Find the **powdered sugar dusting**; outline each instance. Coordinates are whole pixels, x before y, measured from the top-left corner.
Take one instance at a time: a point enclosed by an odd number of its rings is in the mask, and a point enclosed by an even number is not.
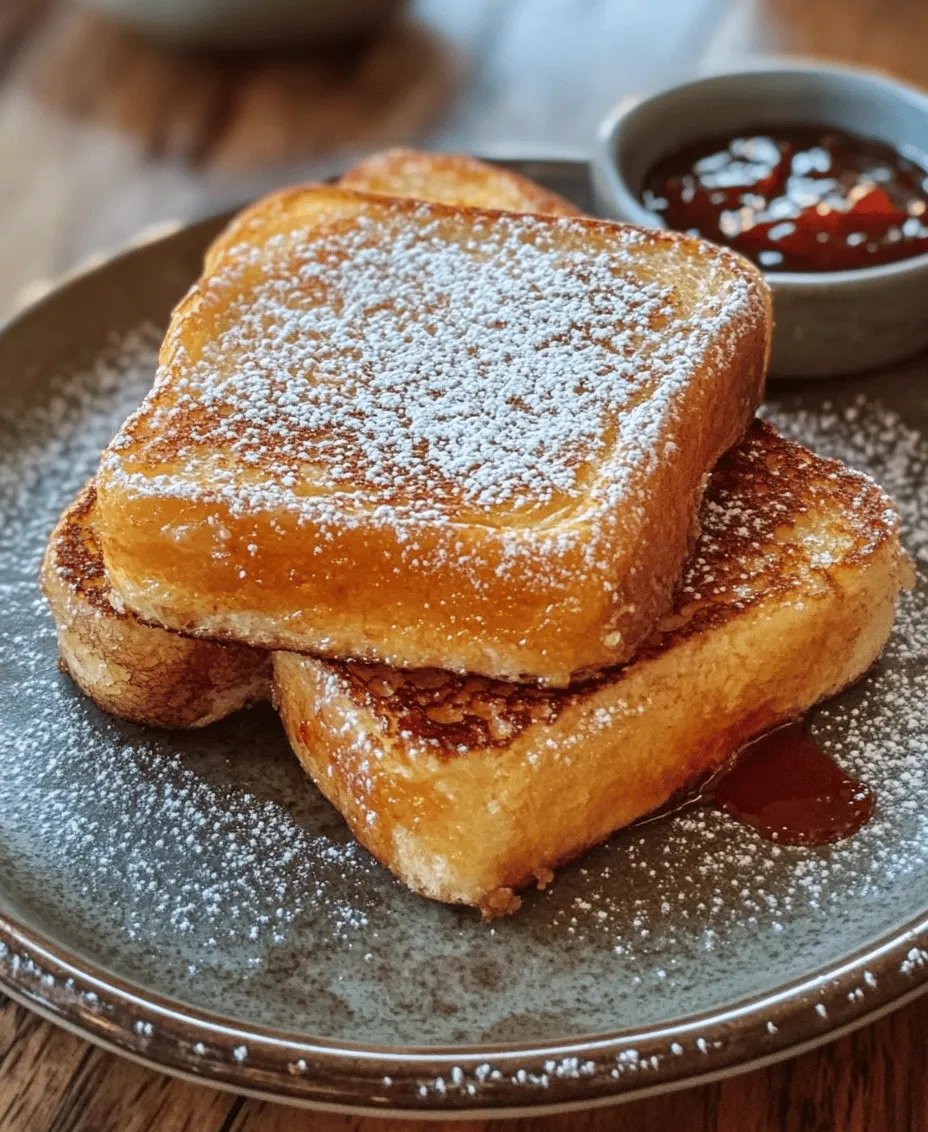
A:
[[[364,926],[367,918],[355,903],[347,903],[342,885],[371,867],[349,839],[307,834],[278,803],[246,790],[212,785],[191,769],[184,752],[197,742],[109,719],[76,694],[54,668],[54,631],[37,588],[38,564],[57,511],[93,471],[101,446],[152,383],[160,331],[146,328],[112,344],[93,368],[56,382],[47,401],[23,416],[17,407],[0,422],[12,437],[0,468],[0,508],[7,537],[0,558],[4,605],[18,609],[32,627],[18,627],[15,617],[4,625],[0,645],[17,696],[28,709],[22,722],[2,737],[8,775],[0,776],[0,805],[6,837],[14,842],[24,830],[42,846],[42,868],[66,874],[82,861],[80,892],[89,903],[106,899],[115,876],[127,886],[121,900],[122,931],[128,941],[145,940],[151,933],[151,914],[174,934],[195,936],[207,949],[220,935],[254,945],[260,940],[281,941],[283,929],[311,905],[326,908],[334,936]],[[192,881],[183,861],[203,859]],[[255,721],[232,728],[246,738]],[[276,735],[263,744],[279,752],[282,745]],[[327,873],[339,879],[336,892]],[[268,862],[267,843],[275,847]]]
[[[798,918],[829,925],[838,935],[869,901],[879,900],[889,886],[905,880],[917,890],[928,861],[928,821],[923,804],[928,792],[928,496],[928,439],[897,412],[851,386],[845,396],[806,408],[801,397],[765,406],[762,414],[789,437],[875,477],[894,499],[902,517],[903,542],[917,564],[917,590],[901,597],[895,629],[883,657],[857,686],[824,704],[810,716],[816,737],[828,752],[876,791],[877,808],[872,821],[850,840],[814,851],[778,846],[733,825],[723,813],[710,809],[687,811],[662,823],[662,836],[655,837],[651,826],[629,831],[602,853],[603,864],[579,866],[583,890],[569,910],[554,914],[571,937],[609,939],[619,956],[644,962],[635,979],[679,988],[683,967],[676,950],[697,938],[706,953],[724,952],[753,932],[767,937],[770,955],[780,957]],[[617,876],[632,871],[650,890],[630,900],[615,892]],[[912,912],[917,905],[900,903],[899,916]],[[811,967],[814,947],[805,955]]]
[[[57,380],[50,394],[39,382],[0,419],[0,514],[5,536],[0,552],[4,617],[0,622],[0,760],[0,907],[131,980],[227,1016],[348,1040],[418,1043],[533,1040],[654,1023],[769,988],[865,945],[928,905],[928,729],[924,707],[928,699],[928,442],[915,409],[903,419],[873,397],[877,383],[851,383],[826,397],[815,389],[770,408],[775,424],[818,450],[875,475],[900,505],[905,542],[919,564],[919,590],[904,598],[893,639],[882,661],[862,683],[815,713],[815,733],[840,762],[875,789],[878,807],[873,821],[849,842],[816,850],[772,845],[710,810],[624,832],[559,874],[548,890],[528,897],[519,915],[487,927],[470,914],[430,904],[405,891],[353,844],[338,817],[303,777],[269,709],[256,709],[192,735],[146,730],[103,717],[55,670],[53,630],[35,581],[41,550],[58,514],[94,467],[97,453],[151,382],[157,331],[131,335],[103,350],[98,366]],[[557,1063],[549,1075],[581,1073],[584,1067]],[[897,386],[881,380],[879,393],[894,404]],[[923,969],[917,956],[906,961],[913,980]]]
[[[333,222],[321,233],[293,233],[230,249],[203,288],[197,315],[218,320],[208,343],[194,348],[176,330],[174,362],[163,373],[175,396],[160,394],[148,410],[146,456],[119,440],[106,467],[129,475],[135,491],[194,492],[205,439],[226,449],[239,467],[210,466],[208,488],[243,506],[337,507],[350,513],[357,495],[368,505],[437,518],[458,516],[462,505],[480,514],[563,507],[587,496],[603,459],[624,471],[652,457],[663,426],[711,343],[725,342],[756,298],[743,274],[722,271],[708,283],[675,252],[672,264],[641,270],[649,237],[633,230],[598,230],[593,252],[582,221],[510,216],[481,221],[462,235],[440,211],[421,204],[412,220],[371,204],[352,226]],[[700,295],[693,305],[673,279],[674,272]],[[624,489],[614,469],[604,480],[612,493]],[[132,474],[138,458],[152,461]]]

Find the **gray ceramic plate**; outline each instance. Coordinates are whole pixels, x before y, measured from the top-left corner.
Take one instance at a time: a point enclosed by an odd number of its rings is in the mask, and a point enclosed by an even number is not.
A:
[[[296,1103],[410,1113],[512,1112],[602,1102],[689,1083],[783,1056],[858,1025],[918,992],[928,978],[928,402],[925,362],[888,374],[778,393],[768,410],[788,432],[875,474],[899,500],[922,588],[906,598],[887,654],[862,683],[815,714],[813,728],[828,750],[876,789],[877,815],[854,839],[831,848],[777,848],[712,811],[695,812],[623,832],[561,873],[550,889],[529,896],[520,914],[487,927],[469,912],[431,904],[408,893],[352,843],[337,815],[301,774],[270,709],[257,709],[190,736],[149,730],[104,717],[56,671],[53,628],[35,584],[40,553],[57,515],[95,465],[96,454],[151,381],[155,345],[172,305],[197,273],[202,250],[220,224],[210,220],[126,255],[62,287],[0,335],[0,512],[4,537],[0,549],[0,980],[12,996],[94,1040],[171,1072]],[[588,205],[587,173],[582,164],[521,164],[530,175]]]

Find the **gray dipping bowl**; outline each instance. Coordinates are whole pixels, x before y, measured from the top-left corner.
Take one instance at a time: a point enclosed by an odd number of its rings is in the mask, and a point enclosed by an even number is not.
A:
[[[699,138],[755,126],[793,124],[823,124],[881,140],[924,166],[928,149],[928,97],[914,89],[874,73],[836,66],[796,64],[759,67],[703,78],[645,98],[624,100],[608,114],[600,126],[593,170],[597,201],[603,212],[627,221],[653,227],[664,227],[662,218],[646,209],[639,199],[644,179],[656,160]],[[862,371],[901,360],[928,347],[928,253],[891,264],[841,272],[806,273],[765,271],[773,293],[775,325],[770,371],[774,376],[821,377]]]

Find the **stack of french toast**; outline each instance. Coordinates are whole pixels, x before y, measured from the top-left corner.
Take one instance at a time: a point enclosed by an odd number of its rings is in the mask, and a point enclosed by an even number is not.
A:
[[[769,290],[758,270],[735,254],[693,237],[596,220],[524,178],[469,158],[395,151],[366,160],[336,183],[279,191],[241,212],[208,249],[202,276],[172,314],[153,390],[103,453],[98,471],[52,532],[41,578],[57,624],[61,666],[105,712],[157,727],[200,727],[270,696],[302,766],[371,853],[418,894],[499,915],[519,907],[518,890],[680,793],[758,734],[798,715],[863,674],[884,647],[909,570],[892,501],[868,478],[785,439],[754,416],[762,397],[771,330]]]

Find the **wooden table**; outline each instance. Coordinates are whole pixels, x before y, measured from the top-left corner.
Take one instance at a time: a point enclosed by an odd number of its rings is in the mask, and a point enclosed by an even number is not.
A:
[[[50,0],[2,0],[0,15],[0,312],[7,313],[76,263],[129,241],[143,228],[206,213],[284,181],[323,173],[346,152],[412,140],[482,151],[585,151],[600,113],[625,93],[658,86],[756,51],[805,52],[874,65],[928,87],[928,4],[921,0],[419,0],[412,19],[371,43],[322,59],[299,52],[273,57],[221,58],[176,54],[148,45],[85,13]],[[508,1124],[516,1132],[618,1130],[694,1132],[910,1132],[928,1128],[928,1001],[922,1001],[814,1053],[724,1082],[618,1108]],[[178,1082],[97,1050],[0,997],[0,1128],[5,1132],[182,1132],[376,1132],[414,1125],[302,1113]],[[498,1122],[474,1121],[456,1128],[489,1129]]]
[[[513,1121],[413,1122],[330,1116],[254,1101],[168,1078],[101,1051],[10,1003],[0,1015],[0,1127],[5,1132],[441,1132],[735,1132],[921,1132],[928,1127],[928,1074],[924,1071],[928,1038],[928,998],[808,1055],[716,1084],[643,1101],[575,1114]]]

